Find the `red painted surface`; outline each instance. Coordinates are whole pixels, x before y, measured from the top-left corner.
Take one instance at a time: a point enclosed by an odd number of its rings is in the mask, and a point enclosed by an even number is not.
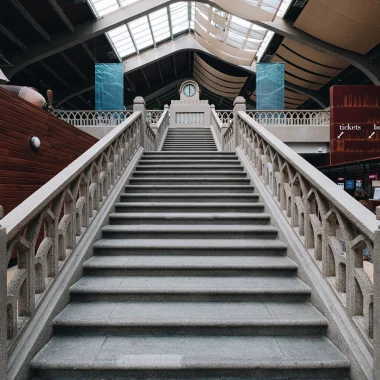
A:
[[[24,200],[87,150],[98,140],[24,100],[15,96],[0,88],[0,203],[4,208],[4,214],[8,213]],[[30,145],[30,139],[33,135],[39,137],[41,141],[41,148],[35,152]]]
[[[331,117],[330,140],[330,165],[340,164],[345,162],[356,161],[380,156],[380,90],[380,86],[333,86],[330,90],[330,105]],[[375,124],[379,129],[375,130]]]

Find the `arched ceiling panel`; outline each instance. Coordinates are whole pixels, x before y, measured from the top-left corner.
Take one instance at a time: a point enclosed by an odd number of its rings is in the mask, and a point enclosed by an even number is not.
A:
[[[313,83],[308,82],[299,78],[297,78],[291,75],[285,73],[285,81],[299,86],[302,87],[316,91],[319,89],[320,89],[321,85]]]
[[[309,98],[305,95],[301,94],[285,89],[285,97],[289,98],[290,99],[298,100],[303,101],[305,101]]]
[[[321,86],[329,82],[332,78],[333,77],[324,77],[316,75],[298,68],[295,66],[289,63],[284,62],[283,60],[279,57],[275,55],[271,62],[278,63],[283,62],[285,66],[285,72],[289,73],[301,78],[321,85]]]
[[[206,82],[204,77],[200,75],[199,76],[195,70],[193,75],[195,80],[200,84],[211,92],[218,95],[225,97],[229,97],[234,98],[235,96],[231,94],[224,92],[226,91],[221,91],[213,86]]]
[[[334,56],[326,54],[310,47],[288,38],[285,38],[281,44],[294,51],[298,54],[304,57],[321,65],[325,65],[334,69],[339,70],[345,69],[348,65],[348,63]]]
[[[209,74],[214,77],[225,83],[226,86],[234,88],[238,88],[241,89],[248,77],[242,77],[232,76],[221,72],[215,69],[210,65],[203,60],[198,54],[195,54],[194,58],[195,60],[195,64],[198,68],[202,68],[204,70]]]
[[[295,20],[294,26],[311,35],[324,41],[345,49],[361,54],[365,54],[380,42],[380,2],[376,0],[309,0],[305,8],[296,21]]]
[[[277,51],[277,55],[283,58],[283,59],[292,63],[295,65],[305,68],[307,70],[324,75],[331,76],[333,77],[339,74],[342,71],[339,69],[334,69],[312,62],[306,58],[307,56],[304,58],[299,55],[300,53],[295,54],[295,53],[287,49],[283,46],[280,46]]]

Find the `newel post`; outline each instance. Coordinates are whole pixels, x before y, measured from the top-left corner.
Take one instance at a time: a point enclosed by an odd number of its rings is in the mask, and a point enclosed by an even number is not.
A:
[[[242,111],[246,112],[246,102],[244,97],[240,96],[237,96],[234,102],[233,116],[233,120],[234,146],[236,148],[239,144],[239,137],[238,118],[238,111]]]
[[[7,380],[7,309],[6,305],[7,297],[7,242],[6,230],[0,226],[0,379]]]
[[[373,330],[374,338],[373,343],[373,357],[374,359],[373,380],[380,380],[380,230],[379,228],[375,231],[374,242],[374,252],[373,256],[374,264],[374,295],[373,324],[374,322]],[[376,217],[380,222],[380,205],[376,209]]]
[[[146,148],[146,135],[145,137],[146,129],[146,105],[145,101],[143,97],[138,96],[134,99],[133,108],[133,112],[141,111],[141,115],[140,134],[140,145],[145,148]]]
[[[213,111],[215,111],[215,106],[216,105],[212,104],[210,106],[210,123],[211,127],[213,123]]]

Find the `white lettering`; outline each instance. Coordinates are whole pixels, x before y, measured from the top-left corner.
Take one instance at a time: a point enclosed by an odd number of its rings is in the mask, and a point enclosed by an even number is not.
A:
[[[376,130],[380,130],[380,125],[378,125],[374,124],[374,128],[375,132]]]
[[[363,128],[359,125],[352,125],[349,124],[345,125],[340,125],[340,130],[343,131],[359,131]]]

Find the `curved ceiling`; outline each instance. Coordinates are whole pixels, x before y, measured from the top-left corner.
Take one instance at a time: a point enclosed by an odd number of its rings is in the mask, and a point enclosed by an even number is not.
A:
[[[380,2],[377,0],[309,0],[305,8],[293,25],[303,31],[317,38],[334,45],[361,54],[366,54],[380,42]]]

